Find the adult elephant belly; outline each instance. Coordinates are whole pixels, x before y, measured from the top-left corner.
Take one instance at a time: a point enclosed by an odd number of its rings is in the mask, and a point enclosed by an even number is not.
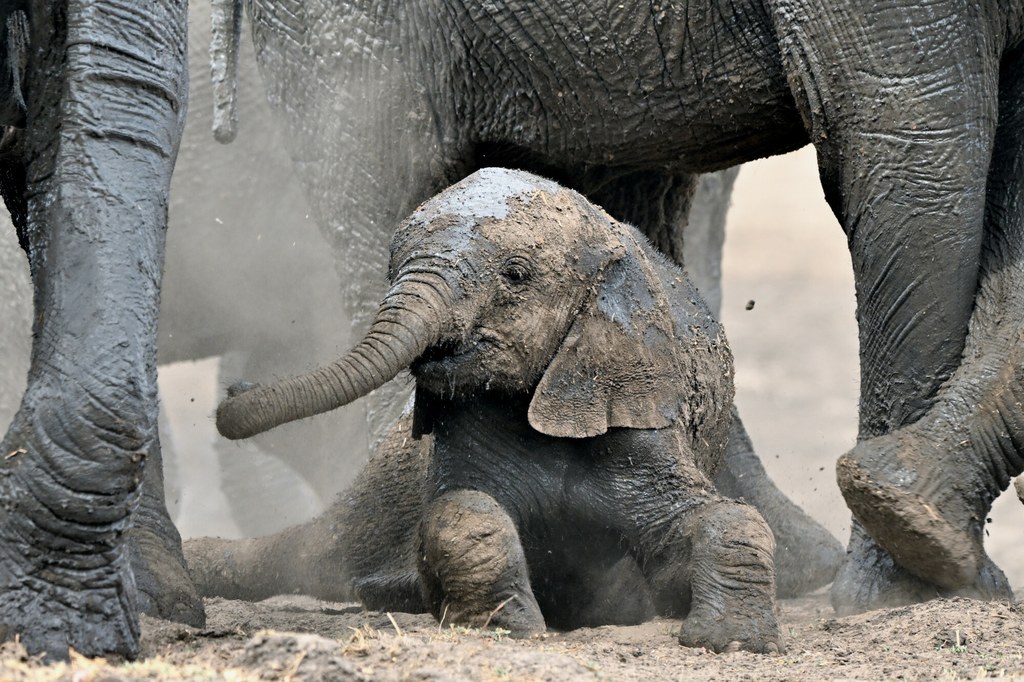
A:
[[[701,13],[679,2],[655,12],[650,4],[627,9],[588,6],[582,10],[568,2],[458,5],[468,15],[454,20],[472,29],[453,43],[426,47],[423,55],[409,49],[407,64],[422,65],[420,77],[435,95],[430,98],[440,125],[466,126],[454,134],[489,151],[519,152],[518,163],[562,169],[596,165],[692,172],[718,170],[750,160],[797,149],[809,141],[790,90],[768,17],[760,3],[743,2]],[[482,165],[512,159],[481,158]],[[474,83],[472,88],[456,87],[459,82]]]

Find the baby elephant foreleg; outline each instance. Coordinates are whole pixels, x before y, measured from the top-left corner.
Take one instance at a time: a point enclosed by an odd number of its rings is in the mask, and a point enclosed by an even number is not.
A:
[[[489,495],[472,489],[447,492],[429,505],[421,525],[420,573],[427,602],[440,622],[478,627],[498,627],[509,630],[515,636],[526,636],[545,631],[545,622],[530,585],[526,560],[517,529],[506,511]]]
[[[760,515],[751,506],[723,499],[711,502],[687,515],[691,552],[689,568],[690,609],[682,624],[679,640],[682,645],[722,651],[738,648],[762,653],[778,653],[784,649],[775,611],[774,541],[771,531]]]
[[[737,649],[769,653],[782,651],[783,646],[774,608],[775,583],[773,559],[774,539],[768,526],[753,507],[705,491],[672,512],[647,507],[644,517],[651,523],[641,529],[639,547],[642,565],[651,587],[657,611],[662,615],[684,615],[678,641],[686,646],[707,648],[719,652]]]

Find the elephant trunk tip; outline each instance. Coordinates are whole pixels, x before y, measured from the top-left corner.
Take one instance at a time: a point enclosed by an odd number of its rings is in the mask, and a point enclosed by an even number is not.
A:
[[[238,380],[227,388],[227,395],[229,398],[233,398],[255,389],[260,388],[260,384],[243,380]]]
[[[258,384],[239,380],[227,388],[227,397],[218,407],[216,413],[216,427],[220,435],[230,440],[238,440],[254,436],[268,429],[258,427],[245,417],[253,413],[253,404],[256,398],[254,390],[262,387]]]
[[[238,411],[233,404],[233,399],[230,398],[221,403],[216,412],[216,427],[220,435],[230,440],[240,440],[255,435],[242,427],[237,415]]]

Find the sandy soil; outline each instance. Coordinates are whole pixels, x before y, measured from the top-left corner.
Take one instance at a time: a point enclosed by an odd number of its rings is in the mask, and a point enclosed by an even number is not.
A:
[[[876,679],[911,680],[1001,678],[1024,678],[1024,605],[948,600],[836,619],[822,594],[783,602],[780,607],[788,651],[776,657],[739,652],[722,654],[682,647],[675,642],[676,622],[660,619],[635,627],[606,627],[548,634],[525,640],[513,640],[501,633],[440,626],[427,615],[368,613],[357,605],[325,603],[302,597],[280,597],[257,604],[223,600],[208,600],[208,626],[202,630],[151,619],[143,620],[145,661],[117,666],[75,657],[70,664],[47,666],[27,657],[17,644],[0,647],[0,680],[71,680],[78,682],[144,679],[377,680],[823,680]]]

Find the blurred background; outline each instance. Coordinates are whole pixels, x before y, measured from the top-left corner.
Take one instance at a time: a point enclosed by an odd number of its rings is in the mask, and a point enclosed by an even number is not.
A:
[[[161,438],[164,446],[168,502],[183,537],[206,535],[237,537],[272,532],[317,514],[358,472],[365,443],[355,445],[361,416],[357,406],[317,419],[281,427],[257,442],[229,443],[217,436],[212,416],[225,387],[237,378],[270,379],[298,372],[335,357],[349,346],[348,322],[334,314],[338,286],[329,250],[310,218],[278,130],[265,103],[248,38],[244,36],[239,94],[242,110],[238,139],[228,147],[215,143],[210,132],[211,101],[206,52],[210,22],[194,10],[191,28],[192,91],[189,118],[173,184],[160,339]],[[736,359],[737,400],[744,422],[768,471],[783,491],[845,543],[849,532],[849,516],[835,482],[834,460],[855,442],[858,376],[854,294],[845,238],[822,198],[812,148],[747,165],[739,172],[725,240],[723,322]],[[5,324],[0,339],[0,418],[10,419],[24,385],[30,319],[26,265],[9,224],[0,231],[0,293],[4,301]],[[1015,588],[1024,588],[1024,507],[1008,492],[995,504],[986,545]],[[308,448],[335,453],[315,463],[294,464]]]

